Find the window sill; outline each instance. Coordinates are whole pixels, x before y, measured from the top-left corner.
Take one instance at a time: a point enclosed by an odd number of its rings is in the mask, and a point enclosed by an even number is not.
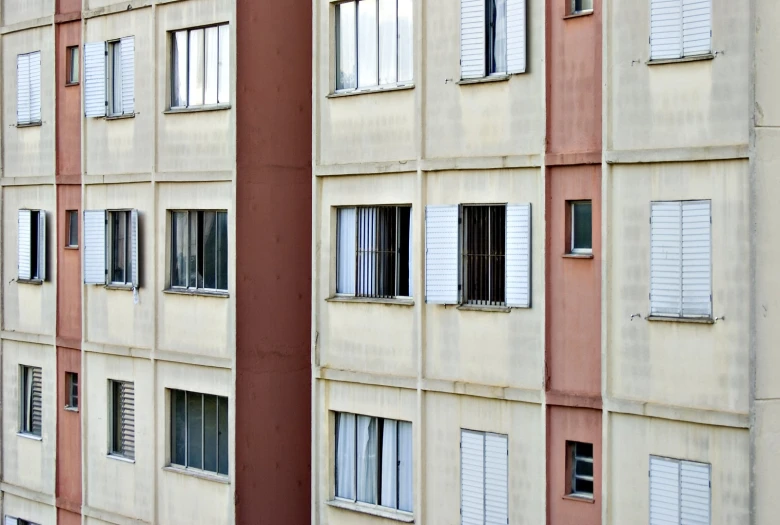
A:
[[[565,20],[583,17],[593,15],[593,11],[591,8],[590,10],[572,13],[565,16],[562,18]]]
[[[65,246],[64,249],[69,250],[78,250],[79,248],[79,246],[78,245],[75,245],[71,246]]]
[[[387,92],[407,90],[413,89],[416,86],[412,83],[410,84],[379,86],[364,88],[360,88],[348,91],[338,92],[338,91],[328,94],[325,98],[338,98],[359,95],[366,94]]]
[[[41,285],[43,284],[43,280],[37,279],[17,279],[16,281],[17,283],[35,285]]]
[[[121,120],[135,118],[136,114],[137,113],[131,113],[133,114],[112,115],[107,115],[104,120],[110,121],[117,120]]]
[[[80,82],[66,82],[65,85],[65,87],[69,87],[78,86],[80,85]]]
[[[31,440],[36,441],[42,442],[42,436],[38,436],[33,434],[22,432],[17,432],[17,436],[23,438]]]
[[[712,53],[707,54],[691,56],[687,57],[668,59],[652,59],[646,62],[648,66],[668,64],[683,63],[699,61],[713,60],[716,56]]]
[[[467,85],[498,82],[508,81],[511,76],[507,74],[505,75],[495,75],[476,78],[462,79],[456,82],[457,85]]]
[[[106,458],[122,462],[133,464],[135,464],[135,460],[133,459],[122,456],[115,454],[107,454]]]
[[[162,468],[163,471],[172,472],[183,475],[194,477],[205,480],[229,485],[230,483],[229,477],[222,475],[181,467],[171,466],[170,465]]]
[[[384,304],[402,306],[414,306],[414,298],[377,298],[367,297],[345,296],[337,295],[326,299],[326,302],[364,303]]]
[[[583,253],[566,253],[562,255],[563,258],[578,259],[593,259],[594,257],[592,253],[591,254]]]
[[[232,109],[232,106],[229,104],[223,104],[221,105],[199,106],[183,108],[171,108],[163,112],[163,114],[195,113],[202,112],[206,112],[228,110]]]
[[[108,284],[104,285],[104,288],[108,290],[125,291],[132,291],[133,289],[132,285],[115,284],[111,283],[113,284]]]
[[[488,306],[467,304],[464,304],[457,306],[457,310],[468,311],[477,311],[499,313],[507,313],[511,312],[511,308],[506,306]]]
[[[596,500],[592,497],[584,496],[580,496],[573,494],[569,494],[564,496],[563,494],[562,499],[571,501],[575,501],[583,503],[594,504]]]
[[[79,411],[78,407],[65,406],[64,409],[66,411],[71,412],[78,413]]]
[[[353,511],[393,520],[406,523],[414,523],[414,515],[410,513],[382,507],[375,505],[335,499],[326,502],[328,506],[345,510]]]
[[[17,123],[16,126],[17,128],[21,128],[38,127],[42,126],[42,121],[37,121],[39,122],[25,123]]]
[[[694,317],[672,317],[653,315],[647,317],[647,321],[666,322],[688,323],[699,324],[714,324],[715,320],[710,317],[692,318]]]
[[[170,288],[163,290],[163,293],[177,295],[203,296],[204,297],[229,298],[230,296],[228,292],[199,290],[177,289]]]

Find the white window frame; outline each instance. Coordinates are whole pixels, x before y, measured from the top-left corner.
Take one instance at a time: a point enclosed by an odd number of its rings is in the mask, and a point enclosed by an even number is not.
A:
[[[571,221],[570,225],[571,231],[570,238],[570,253],[575,254],[592,255],[593,251],[592,247],[593,231],[592,210],[593,212],[592,200],[569,201]],[[587,204],[591,209],[591,222],[590,226],[591,230],[591,248],[575,248],[576,242],[576,230],[575,207],[585,205]]]
[[[133,266],[134,262],[133,257],[132,234],[132,210],[126,209],[120,210],[107,210],[106,249],[107,284],[114,287],[133,287]],[[125,266],[124,269],[124,279],[119,280],[115,280],[113,275],[115,244],[121,242],[125,245],[120,247],[124,253]],[[124,217],[125,232],[124,237],[124,241],[119,241],[115,238],[114,227],[114,220],[120,216]]]
[[[106,58],[106,100],[107,114],[110,118],[123,115],[122,102],[123,79],[122,62],[122,44],[120,39],[112,40],[106,42],[107,51]]]
[[[68,46],[66,49],[66,86],[72,86],[79,85],[80,81],[80,46]]]
[[[79,210],[66,210],[66,230],[65,239],[66,243],[65,248],[76,249],[79,247]],[[75,227],[75,233],[73,229]]]
[[[229,241],[230,229],[228,211],[224,209],[194,209],[190,210],[178,209],[171,209],[169,213],[171,225],[169,240],[170,255],[169,266],[169,289],[174,291],[203,292],[211,294],[225,295],[229,292],[230,264],[230,252]],[[174,284],[174,273],[176,266],[174,260],[176,256],[175,245],[176,228],[175,223],[175,217],[176,213],[187,213],[187,230],[185,234],[186,240],[184,244],[189,252],[191,246],[190,235],[192,231],[192,222],[194,217],[196,225],[197,245],[196,250],[200,252],[203,241],[203,233],[199,228],[199,214],[206,213],[215,213],[215,235],[219,235],[218,228],[220,214],[224,214],[227,225],[227,236],[222,243],[226,251],[225,258],[227,262],[225,288],[219,288],[218,273],[215,279],[216,288],[206,288],[204,278],[204,286],[198,286],[197,269],[196,273],[196,286],[189,286],[190,264],[194,262],[197,268],[198,264],[197,252],[194,256],[188,252],[186,257],[182,258],[186,262],[185,271],[185,278],[188,282],[186,286],[179,284]],[[220,258],[215,246],[215,270]]]
[[[42,438],[43,416],[43,388],[42,367],[26,365],[19,365],[20,402],[19,407],[20,411],[19,430],[20,434]],[[36,424],[34,416],[35,408],[36,404],[40,405],[40,427],[36,429]],[[39,387],[36,391],[36,374],[39,383]]]
[[[20,222],[22,213],[30,213],[29,231],[22,224],[18,224],[17,255],[19,272],[17,282],[39,284],[46,280],[47,247],[46,216],[45,210],[20,209],[19,214]],[[28,277],[20,275],[22,272],[21,268],[25,254],[21,252],[25,243],[29,243],[29,253],[27,254],[30,274]],[[35,223],[35,230],[32,229]]]
[[[17,518],[6,514],[4,521],[4,525],[40,525],[31,521],[20,518]]]
[[[229,107],[231,102],[230,85],[231,40],[230,29],[230,24],[226,22],[181,29],[169,32],[170,51],[169,98],[168,106],[170,110],[194,108]],[[192,57],[191,40],[193,32],[202,31],[202,46],[203,70],[201,103],[191,102],[191,61]],[[212,29],[216,29],[217,34],[215,55],[217,61],[216,70],[216,76],[213,80],[216,94],[216,101],[209,103],[206,99],[206,93],[208,80],[207,47],[207,32]],[[178,105],[174,94],[178,87],[176,81],[178,73],[177,68],[179,58],[176,53],[178,39],[178,35],[184,35],[186,63],[182,102]],[[227,48],[226,54],[222,54],[222,47],[226,42]]]
[[[226,396],[176,389],[168,389],[171,422],[169,444],[169,462],[168,466],[178,469],[202,473],[223,478],[228,478],[230,469],[230,449],[229,400]],[[205,425],[205,396],[215,397],[216,401],[217,447],[215,459],[218,471],[209,470],[202,468],[205,464],[205,452],[204,440]],[[201,425],[200,429],[201,439],[201,468],[189,466],[189,420],[188,399],[191,395],[201,397]],[[184,430],[185,434],[184,438],[185,448],[184,454],[185,464],[175,462],[174,452],[176,435],[175,430],[176,410],[174,404],[174,392],[182,392],[185,396],[184,411],[185,409]],[[219,433],[221,416],[220,411],[220,399],[224,400],[224,403],[228,410],[226,427],[228,435],[223,438],[226,442],[227,462],[227,472],[219,472],[220,464],[220,442]]]
[[[575,15],[579,15],[588,14],[593,12],[593,0],[568,0],[568,9],[567,14],[570,16]],[[578,9],[578,2],[580,5]]]
[[[135,460],[135,403],[134,382],[118,380],[109,380],[108,401],[109,399],[108,409],[109,413],[108,452],[110,456],[119,457],[131,460]],[[122,428],[119,437],[117,433],[117,426]]]
[[[594,444],[585,442],[569,441],[567,444],[567,465],[571,470],[571,476],[569,480],[570,485],[569,496],[590,500],[594,500],[595,482],[595,467],[593,455],[594,453]],[[578,463],[587,463],[591,465],[592,475],[577,474],[577,467]],[[583,491],[578,489],[578,480],[589,482],[593,485],[591,492]],[[579,445],[587,445],[591,447],[591,457],[578,454]]]

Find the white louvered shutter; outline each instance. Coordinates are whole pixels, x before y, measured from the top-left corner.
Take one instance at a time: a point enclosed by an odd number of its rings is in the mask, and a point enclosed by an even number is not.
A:
[[[517,205],[507,205],[506,214],[506,305],[513,307],[530,307],[531,301],[531,204],[519,204]]]
[[[681,315],[682,295],[682,224],[681,211],[682,207],[679,201],[653,202],[651,206],[651,264],[650,293],[651,315],[658,315],[677,316]]]
[[[687,525],[710,525],[710,465],[701,463],[682,461],[680,465],[680,523]]]
[[[526,0],[507,0],[507,67],[508,73],[524,73],[526,70],[527,43],[526,20]]]
[[[708,317],[712,315],[711,290],[711,219],[710,201],[682,201],[682,316],[703,316]]]
[[[31,397],[30,401],[31,415],[31,425],[30,429],[31,433],[38,436],[42,436],[42,369],[38,367],[31,367],[32,380]]]
[[[484,504],[485,474],[484,451],[484,434],[470,431],[462,430],[461,435],[461,525],[483,525],[485,509]]]
[[[682,0],[682,28],[683,56],[693,56],[711,53],[711,0]]]
[[[32,276],[31,245],[32,241],[31,236],[31,210],[18,210],[18,230],[17,235],[18,249],[17,253],[18,261],[18,273],[17,278],[21,280],[30,280]]]
[[[84,99],[85,115],[88,117],[102,117],[106,115],[107,106],[106,91],[106,46],[105,42],[84,43]]]
[[[44,210],[40,210],[38,213],[38,237],[35,241],[37,244],[38,257],[37,266],[37,278],[42,281],[46,281],[46,215]]]
[[[85,284],[105,284],[106,280],[106,214],[105,210],[84,210],[84,280]]]
[[[465,79],[472,78],[477,78],[485,76],[485,26],[485,0],[461,0],[461,78]]]
[[[121,434],[120,438],[122,455],[131,459],[135,459],[134,450],[134,383],[130,382],[121,382],[119,386],[119,392],[120,398],[119,402],[120,410],[120,419]]]
[[[660,525],[679,524],[680,508],[680,466],[678,461],[651,456],[650,461],[650,514],[649,525]]]
[[[650,41],[651,59],[655,60],[681,58],[682,54],[682,0],[650,0],[650,16],[651,20]]]
[[[122,94],[122,110],[123,114],[132,114],[135,112],[134,105],[134,84],[135,80],[134,75],[134,36],[122,38],[120,42],[121,50]]]
[[[457,304],[459,299],[458,286],[458,217],[459,209],[458,205],[447,205],[443,206],[426,206],[426,277],[425,282],[426,302],[432,304]]]
[[[30,101],[30,55],[26,54],[17,56],[17,124],[27,124],[31,122]]]
[[[487,433],[485,437],[485,525],[506,525],[508,521],[508,439],[507,435],[502,435]]]
[[[130,240],[131,262],[131,280],[133,288],[138,288],[139,284],[139,239],[138,216],[138,211],[134,209],[130,213]]]
[[[42,121],[41,112],[41,56],[40,52],[36,52],[29,55],[29,63],[30,79],[29,83],[30,101],[30,122],[35,123]]]

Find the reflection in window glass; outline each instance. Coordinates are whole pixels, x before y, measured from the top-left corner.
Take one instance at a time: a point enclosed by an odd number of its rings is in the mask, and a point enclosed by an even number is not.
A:
[[[337,6],[338,59],[337,89],[346,89],[355,88],[357,79],[356,70],[356,2],[348,2]]]

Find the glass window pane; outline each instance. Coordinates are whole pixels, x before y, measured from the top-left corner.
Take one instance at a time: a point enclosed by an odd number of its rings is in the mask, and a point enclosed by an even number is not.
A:
[[[172,406],[171,407],[172,446],[171,455],[171,462],[180,465],[186,465],[186,396],[184,391],[172,390],[171,395]]]
[[[188,227],[188,212],[174,212],[172,215],[172,242],[171,251],[172,263],[171,286],[187,286],[187,246],[186,242]]]
[[[227,212],[217,212],[217,219],[217,289],[224,290],[228,289],[228,220]]]
[[[126,212],[111,212],[112,242],[112,254],[111,281],[115,283],[125,283],[126,257],[126,237],[127,233]]]
[[[79,83],[79,69],[80,63],[79,58],[80,54],[79,51],[79,47],[76,46],[68,48],[67,67],[67,76],[66,83]]]
[[[121,46],[120,42],[111,43],[110,64],[110,69],[111,73],[110,80],[110,113],[115,115],[122,114],[122,91]]]
[[[593,463],[586,461],[577,461],[575,468],[575,474],[583,476],[593,476]]]
[[[217,436],[218,432],[217,423],[217,397],[212,395],[204,395],[204,460],[203,469],[212,472],[217,472],[217,463],[218,449]]]
[[[205,94],[204,103],[213,105],[217,103],[218,65],[218,36],[219,30],[217,26],[211,27],[205,29]]]
[[[592,460],[593,454],[593,445],[589,443],[577,443],[575,450],[575,456],[583,458],[591,458]]]
[[[408,81],[413,80],[413,0],[398,0],[398,82]]]
[[[377,85],[378,81],[377,75],[378,71],[377,62],[378,57],[377,26],[377,0],[361,0],[358,4],[358,87],[367,87]]]
[[[187,466],[200,469],[203,465],[202,459],[203,447],[202,439],[203,423],[203,395],[200,394],[188,393],[187,398]]]
[[[336,89],[351,89],[356,87],[356,5],[354,1],[340,4],[336,6],[338,50],[338,56]]]
[[[78,220],[79,212],[71,209],[68,213],[68,246],[73,247],[78,246],[78,227],[79,229]]]
[[[572,203],[573,226],[572,231],[573,240],[572,245],[573,250],[592,250],[592,206],[590,202]]]
[[[218,103],[225,104],[230,102],[230,40],[229,25],[219,26],[219,49],[218,54],[219,58],[218,89]]]
[[[203,212],[203,287],[207,289],[216,289],[217,271],[216,245],[217,241],[216,228],[216,212]]]
[[[198,237],[198,212],[189,212],[189,217],[188,260],[189,277],[188,286],[194,288],[197,284],[197,273]]]
[[[229,473],[229,457],[228,453],[229,441],[228,423],[229,419],[228,400],[226,397],[218,397],[218,473],[226,475]]]
[[[355,500],[356,439],[356,418],[355,414],[339,413],[336,416],[336,432],[335,469],[335,496],[350,500]]]
[[[575,482],[576,486],[575,487],[575,491],[576,493],[592,495],[593,493],[593,481],[591,481],[580,479],[576,479]]]
[[[379,462],[378,453],[377,419],[365,416],[358,416],[357,427],[357,500],[362,502],[376,504],[377,497],[378,466]]]
[[[203,105],[204,99],[204,29],[198,29],[189,31],[189,48],[188,52],[189,58],[189,75],[188,106],[194,106]]]
[[[490,55],[489,67],[489,73],[505,73],[507,70],[507,41],[506,8],[506,0],[489,0],[488,20],[489,26],[488,30]]]
[[[173,76],[172,80],[171,107],[187,107],[187,31],[179,31],[174,34],[173,42],[172,65],[172,70]]]
[[[396,0],[379,0],[379,84],[394,84],[397,80],[397,53]]]

